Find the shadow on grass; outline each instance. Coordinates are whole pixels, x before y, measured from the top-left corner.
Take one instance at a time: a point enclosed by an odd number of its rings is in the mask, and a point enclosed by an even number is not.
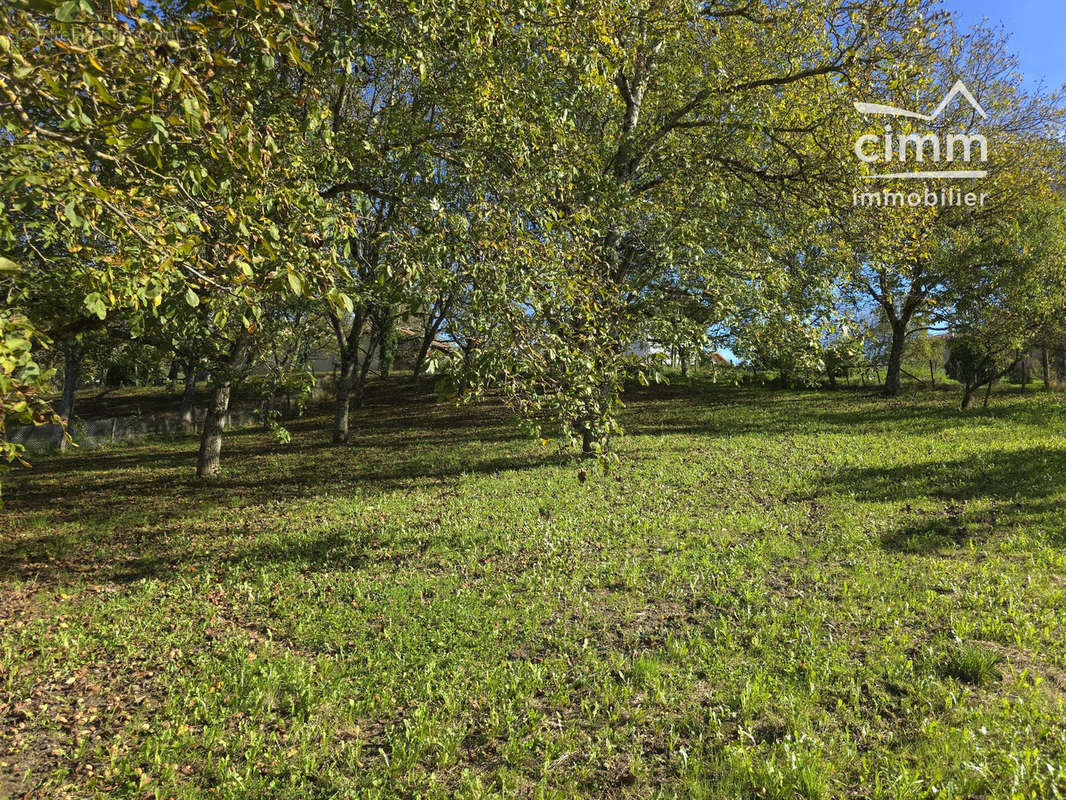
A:
[[[935,435],[957,427],[975,428],[996,426],[1005,421],[1017,424],[1046,425],[1050,415],[1064,408],[1057,394],[1044,396],[1047,404],[998,403],[987,409],[961,410],[949,393],[926,394],[889,400],[868,392],[839,391],[833,392],[780,392],[772,395],[751,388],[726,388],[715,392],[696,392],[681,402],[660,404],[654,423],[636,419],[626,427],[634,434],[673,434],[718,437],[752,434],[797,434],[821,432],[852,432],[860,428],[868,432],[884,431],[915,436]],[[647,398],[629,401],[633,409],[652,405],[654,401]]]
[[[957,545],[980,540],[1001,526],[1024,520],[1037,523],[1062,513],[1062,506],[1054,499],[1066,492],[1066,450],[1040,446],[1008,451],[994,451],[970,458],[883,467],[849,468],[836,473],[824,488],[865,501],[905,503],[906,521],[883,539],[887,549],[912,552],[929,552],[949,544]],[[1051,541],[1066,545],[1066,530],[1059,524],[1051,532]],[[912,510],[911,503],[926,503],[936,501],[932,509]],[[982,501],[982,510],[970,510],[972,501]]]
[[[306,417],[285,422],[294,439],[287,446],[276,443],[260,428],[244,428],[224,434],[221,478],[204,483],[194,477],[198,439],[192,436],[138,442],[112,449],[80,450],[61,456],[35,456],[32,471],[17,473],[5,488],[5,501],[11,511],[65,508],[91,518],[98,510],[112,516],[135,497],[208,498],[223,502],[226,494],[237,494],[242,502],[283,500],[318,492],[362,490],[385,493],[416,480],[444,481],[464,473],[483,473],[532,467],[551,460],[517,453],[501,455],[499,450],[524,450],[529,437],[515,427],[501,423],[498,413],[479,414],[477,409],[459,412],[423,407],[416,413],[378,415],[362,410],[353,415],[351,440],[345,445],[332,445],[327,421],[321,417]]]
[[[203,568],[224,569],[228,566],[288,565],[315,571],[355,570],[366,564],[375,540],[368,528],[334,527],[302,538],[286,538],[283,543],[265,542],[246,531],[230,540],[216,530],[205,547],[201,542],[194,548],[165,528],[133,534],[118,532],[108,540],[87,544],[49,533],[7,544],[0,551],[0,579],[20,578],[49,585],[58,579],[81,579],[89,582],[124,584],[151,578],[171,578],[184,572],[197,571]]]
[[[328,418],[312,417],[287,421],[293,440],[289,445],[277,445],[261,429],[243,429],[225,434],[222,476],[212,481],[195,479],[196,437],[143,442],[109,450],[82,451],[35,460],[33,472],[23,472],[5,486],[6,518],[17,520],[22,513],[41,531],[7,531],[0,517],[0,578],[81,578],[94,582],[125,582],[226,563],[300,563],[312,569],[356,568],[366,547],[350,548],[353,538],[366,543],[365,531],[309,531],[310,540],[284,535],[284,546],[267,544],[246,552],[235,550],[242,542],[270,540],[244,520],[255,506],[278,506],[323,495],[369,497],[418,488],[455,486],[463,474],[492,474],[561,463],[564,459],[533,445],[527,435],[505,423],[500,408],[456,408],[439,405],[397,403],[394,407],[364,408],[352,414],[352,440],[343,446],[330,444]]]
[[[950,507],[944,511],[931,511],[920,517],[910,519],[899,527],[881,536],[881,545],[885,550],[903,553],[928,554],[983,541],[993,529],[986,515],[966,514],[962,510]]]
[[[364,498],[417,489],[452,489],[464,474],[486,475],[562,464],[567,458],[538,447],[508,421],[505,410],[492,404],[459,409],[426,401],[382,398],[352,414],[352,442],[341,446],[330,445],[328,419],[320,415],[286,422],[294,440],[288,445],[275,444],[262,430],[246,429],[225,434],[222,476],[206,483],[193,478],[197,442],[194,436],[39,459],[32,473],[17,473],[5,485],[6,511],[0,522],[0,576],[82,574],[97,580],[133,580],[210,561],[252,557],[232,549],[257,536],[244,520],[254,506],[277,506],[323,496]],[[1033,415],[1046,424],[1047,410],[1008,406],[973,415],[946,406],[941,399],[901,402],[888,407],[866,401],[857,391],[777,393],[742,387],[709,392],[698,386],[639,393],[630,398],[631,433],[650,435],[674,432],[710,436],[819,430],[865,430],[878,425],[902,427],[909,433],[932,433],[945,427]],[[887,548],[913,551],[971,540],[997,520],[975,519],[964,507],[967,499],[990,498],[1010,507],[997,515],[1055,515],[1057,494],[1066,487],[1066,452],[1045,448],[983,454],[981,459],[842,470],[822,488],[875,501],[936,501],[938,511],[907,519],[885,542]],[[331,539],[260,551],[255,557],[276,562],[301,561],[325,569]],[[7,519],[21,519],[40,528],[7,536]],[[193,538],[205,530],[205,540],[193,547]]]

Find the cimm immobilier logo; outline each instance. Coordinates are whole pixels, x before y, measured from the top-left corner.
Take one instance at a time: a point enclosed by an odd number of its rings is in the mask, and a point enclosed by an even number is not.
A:
[[[977,133],[894,133],[891,124],[886,124],[883,135],[869,133],[859,136],[854,143],[854,153],[864,163],[878,166],[887,170],[864,176],[867,181],[885,180],[978,179],[987,177],[987,170],[973,168],[976,162],[983,164],[988,159],[988,142],[984,135]],[[937,190],[926,184],[921,191],[886,190],[876,191],[853,190],[853,205],[875,207],[960,206],[983,206],[988,196],[986,192],[964,191],[955,186],[942,187]],[[961,95],[981,119],[987,119],[986,112],[960,79],[953,86],[931,113],[923,114],[893,106],[855,101],[854,106],[860,113],[935,123],[953,99]],[[901,168],[912,167],[906,171],[892,171],[896,164]],[[960,161],[966,167],[958,168]]]

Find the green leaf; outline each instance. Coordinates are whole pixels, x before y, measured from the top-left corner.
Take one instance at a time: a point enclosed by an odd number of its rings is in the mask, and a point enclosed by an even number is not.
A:
[[[78,9],[78,3],[74,0],[69,0],[60,5],[56,10],[55,15],[57,20],[63,22],[71,22],[76,18]]]
[[[84,301],[84,305],[89,312],[95,315],[102,320],[106,318],[107,308],[101,295],[96,292],[87,295]]]
[[[304,60],[301,55],[299,48],[293,40],[290,40],[288,44],[288,54],[293,63],[306,72],[310,72],[310,67]]]
[[[196,307],[200,304],[200,300],[196,292],[191,288],[187,288],[185,295],[185,299],[189,306]]]
[[[0,256],[0,273],[12,273],[17,272],[21,269],[18,264],[4,257]]]

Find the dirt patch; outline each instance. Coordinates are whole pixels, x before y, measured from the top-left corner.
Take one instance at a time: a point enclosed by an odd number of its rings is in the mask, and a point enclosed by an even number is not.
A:
[[[106,767],[103,759],[94,756],[109,742],[123,742],[126,748],[137,738],[129,729],[162,699],[163,689],[156,684],[156,671],[143,669],[130,670],[113,662],[100,662],[78,668],[71,674],[55,673],[28,686],[0,692],[0,759],[9,784],[3,787],[5,796],[43,798],[41,786],[49,776],[65,772],[81,783],[103,774]]]
[[[1054,705],[1066,704],[1066,670],[1048,663],[1028,652],[1013,645],[987,643],[1001,652],[1007,664],[1017,673],[1026,672],[1035,677],[1038,687]]]

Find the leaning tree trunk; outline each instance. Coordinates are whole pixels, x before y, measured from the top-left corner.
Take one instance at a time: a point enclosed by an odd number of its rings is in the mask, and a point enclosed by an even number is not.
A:
[[[904,319],[892,324],[892,337],[890,351],[886,371],[883,393],[886,397],[897,397],[901,388],[900,380],[902,364],[902,357],[905,344],[906,327],[907,323]]]
[[[451,304],[451,300],[449,299],[440,304],[440,313],[435,316],[431,316],[424,328],[423,336],[418,353],[415,360],[412,372],[412,379],[416,381],[420,375],[427,359],[430,350],[435,340]]]
[[[363,404],[368,377],[373,357],[377,351],[378,337],[371,336],[363,362],[359,370],[357,380],[355,384],[352,400],[353,405],[357,408],[361,408]]]
[[[419,377],[428,356],[429,350],[435,337],[435,333],[431,333],[428,328],[423,336],[421,344],[412,369],[412,378],[415,382]]]

